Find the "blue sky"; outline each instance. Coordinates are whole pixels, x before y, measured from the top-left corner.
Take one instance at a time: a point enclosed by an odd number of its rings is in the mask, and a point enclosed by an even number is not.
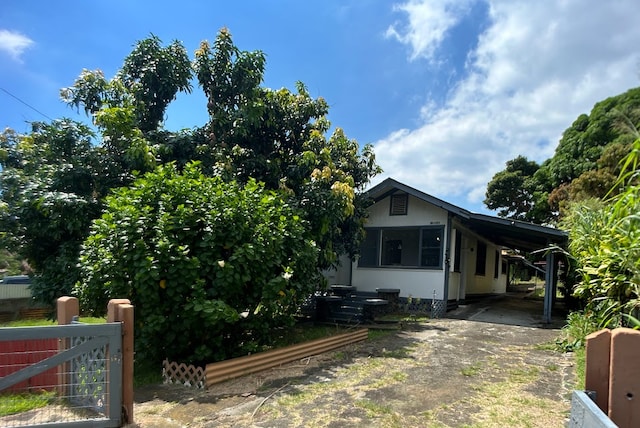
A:
[[[220,28],[227,26],[240,50],[262,50],[268,56],[264,86],[293,88],[297,80],[304,82],[313,96],[324,96],[330,106],[329,120],[361,144],[372,143],[383,172],[374,182],[391,177],[472,211],[487,212],[482,203],[487,182],[509,160],[521,154],[540,162],[551,156],[562,133],[580,113],[588,113],[595,102],[640,85],[640,24],[640,3],[636,0],[547,0],[412,0],[402,1],[346,0],[197,2],[187,0],[146,2],[129,0],[44,2],[32,0],[4,0],[0,9],[0,126],[26,133],[29,122],[48,119],[14,98],[14,96],[51,118],[68,117],[88,121],[59,101],[59,89],[70,85],[83,69],[102,69],[107,77],[112,77],[136,41],[153,33],[167,43],[175,39],[182,41],[191,56],[202,39],[213,40]],[[206,102],[198,87],[190,95],[180,95],[167,112],[165,127],[171,130],[201,125],[207,121]]]

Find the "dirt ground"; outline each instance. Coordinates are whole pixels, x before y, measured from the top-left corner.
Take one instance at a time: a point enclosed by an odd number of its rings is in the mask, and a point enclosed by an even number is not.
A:
[[[345,347],[336,351],[308,358],[260,373],[225,382],[205,391],[172,385],[154,385],[135,390],[135,425],[142,428],[159,427],[546,427],[564,427],[570,405],[570,394],[575,384],[572,354],[557,353],[550,345],[559,336],[564,317],[558,316],[551,325],[541,325],[542,303],[522,299],[522,295],[472,304],[448,313],[443,319],[404,323],[402,328],[381,337]]]

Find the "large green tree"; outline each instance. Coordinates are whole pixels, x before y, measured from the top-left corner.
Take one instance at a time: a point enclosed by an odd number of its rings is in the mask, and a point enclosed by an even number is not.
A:
[[[94,138],[86,127],[73,134],[72,145],[86,152],[87,163],[78,161],[89,173],[90,181],[76,180],[64,195],[74,201],[74,210],[61,211],[62,195],[52,192],[51,180],[36,167],[25,171],[19,162],[10,162],[32,149],[33,134],[5,137],[6,154],[2,179],[2,221],[16,231],[5,235],[23,251],[37,243],[30,235],[18,231],[30,230],[40,224],[21,214],[20,201],[32,201],[30,190],[34,183],[43,183],[42,192],[56,203],[46,205],[48,217],[39,218],[55,250],[63,254],[56,266],[35,261],[36,273],[50,283],[50,294],[39,295],[50,303],[52,298],[69,292],[69,285],[78,279],[77,265],[80,242],[89,235],[89,226],[105,206],[104,197],[113,189],[129,187],[133,180],[161,165],[171,163],[179,174],[196,160],[203,175],[244,185],[255,182],[264,183],[265,190],[276,191],[305,226],[305,238],[315,243],[319,256],[312,258],[318,270],[335,264],[340,253],[354,254],[362,235],[367,202],[359,192],[379,170],[371,146],[361,148],[338,127],[329,136],[328,105],[322,98],[313,98],[300,82],[295,91],[262,87],[265,60],[262,52],[244,52],[235,47],[228,30],[221,30],[211,48],[205,41],[196,53],[193,65],[194,75],[208,100],[209,121],[198,128],[173,132],[163,128],[162,119],[169,103],[179,91],[190,91],[188,60],[178,42],[163,49],[156,37],[138,43],[120,72],[108,81],[100,71],[84,71],[72,86],[62,91],[64,101],[89,113],[98,133]],[[72,238],[57,235],[59,225],[54,220],[77,224]],[[60,156],[45,158],[53,167],[72,174],[76,169],[63,169]],[[61,129],[61,122],[44,125],[53,135]],[[127,289],[119,287],[110,296],[129,297]],[[43,136],[34,147],[46,146],[52,139]],[[307,276],[308,285],[319,286],[312,276]],[[44,257],[44,253],[28,254],[31,259]],[[193,286],[189,276],[180,286]],[[145,300],[134,301],[141,311]],[[11,181],[14,174],[19,174],[22,179]],[[82,280],[95,285],[85,274]],[[91,296],[90,289],[77,288]],[[68,273],[64,282],[58,275]]]
[[[520,156],[506,163],[506,169],[496,174],[487,187],[485,203],[489,209],[497,210],[500,216],[529,221],[539,221],[544,220],[537,209],[536,204],[539,194],[536,183],[535,176],[540,167],[535,161],[529,161],[525,156]]]
[[[262,182],[270,189],[279,189],[287,193],[291,204],[300,209],[312,229],[314,238],[321,250],[318,267],[325,268],[335,264],[340,253],[355,254],[363,232],[362,223],[366,201],[356,195],[379,171],[371,145],[365,145],[361,150],[355,140],[348,139],[339,127],[327,138],[330,126],[327,119],[328,105],[323,98],[313,99],[301,82],[297,84],[295,93],[285,88],[275,90],[261,86],[266,58],[261,51],[250,52],[240,51],[233,43],[230,33],[223,28],[212,47],[205,41],[195,53],[194,67],[198,81],[208,99],[207,107],[210,119],[200,132],[206,141],[198,151],[207,155],[200,159],[213,173],[244,182],[252,178]]]
[[[537,170],[527,176],[525,168],[519,168],[518,177],[514,177],[513,165],[519,165],[521,156],[507,163],[507,168],[497,173],[489,183],[485,201],[488,208],[499,210],[498,215],[542,223],[554,223],[565,213],[565,209],[570,202],[593,198],[600,198],[611,191],[615,193],[617,189],[610,190],[620,170],[619,163],[626,154],[635,137],[631,131],[640,123],[640,88],[634,88],[624,93],[596,103],[589,115],[582,114],[565,130],[553,156],[542,163]]]
[[[91,142],[91,132],[85,125],[62,119],[49,124],[35,123],[31,134],[22,136],[6,130],[0,138],[0,161],[3,169],[0,175],[0,184],[3,208],[0,212],[1,237],[3,245],[16,251],[27,260],[38,275],[33,286],[34,294],[42,301],[52,304],[54,299],[64,293],[68,293],[78,279],[77,256],[81,244],[86,236],[92,219],[98,216],[101,208],[98,196],[101,190],[97,180],[101,170],[100,159]]]

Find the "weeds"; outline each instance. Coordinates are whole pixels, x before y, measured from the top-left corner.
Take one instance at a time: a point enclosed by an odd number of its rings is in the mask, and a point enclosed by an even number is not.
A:
[[[47,406],[51,402],[55,399],[55,393],[50,391],[43,391],[39,393],[27,393],[5,394],[0,395],[0,417],[20,413],[31,410]]]
[[[561,336],[556,342],[557,349],[563,352],[572,352],[585,346],[585,340],[586,336],[600,329],[599,322],[590,312],[583,312],[573,312],[568,315],[567,324],[563,327]]]

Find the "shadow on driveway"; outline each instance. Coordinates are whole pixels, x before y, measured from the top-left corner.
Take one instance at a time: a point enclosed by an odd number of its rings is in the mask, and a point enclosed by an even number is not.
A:
[[[557,329],[565,325],[567,312],[562,302],[557,302],[553,309],[551,323],[544,323],[543,318],[544,305],[542,299],[530,298],[528,294],[522,293],[508,293],[503,295],[481,298],[471,303],[459,307],[447,313],[446,318],[457,319],[463,319],[472,321],[519,326]]]

